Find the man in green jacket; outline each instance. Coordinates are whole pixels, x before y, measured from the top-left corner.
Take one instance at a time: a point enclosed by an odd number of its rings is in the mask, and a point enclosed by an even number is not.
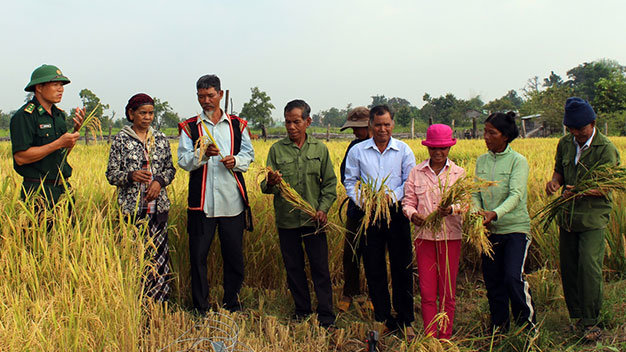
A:
[[[84,110],[77,109],[74,119],[75,124],[73,133],[67,132],[65,113],[55,105],[61,101],[64,90],[64,85],[71,82],[55,65],[42,65],[33,71],[30,81],[24,90],[34,94],[33,98],[18,110],[13,116],[10,122],[10,130],[14,167],[17,173],[23,177],[22,199],[28,195],[37,192],[46,199],[48,205],[54,205],[66,189],[62,182],[71,176],[72,168],[64,161],[65,155],[75,144],[80,136],[77,131],[81,124],[84,117]]]
[[[325,232],[321,230],[327,221],[327,214],[336,197],[336,189],[337,181],[327,147],[322,142],[306,134],[307,127],[311,124],[310,106],[302,100],[293,100],[287,104],[284,110],[285,124],[288,136],[272,145],[267,158],[267,165],[275,172],[269,172],[267,179],[260,184],[263,193],[274,194],[274,206],[281,251],[287,274],[287,282],[295,304],[295,317],[299,319],[312,314],[311,301],[305,269],[304,251],[305,249],[311,268],[311,274],[318,302],[317,312],[320,325],[327,327],[334,324],[335,318],[332,303],[332,292],[328,261],[328,246]],[[283,180],[289,184],[312,206],[317,210],[316,215],[312,217],[296,209],[281,196],[277,186]]]
[[[560,258],[561,274],[565,300],[571,318],[579,328],[584,328],[584,338],[591,341],[599,340],[601,331],[597,324],[602,301],[602,269],[605,246],[604,234],[612,207],[611,197],[598,190],[592,190],[575,197],[573,214],[557,219],[560,230]],[[557,192],[559,188],[564,187],[562,196],[567,197],[573,195],[571,190],[577,182],[578,178],[589,168],[598,164],[618,165],[621,160],[617,149],[606,136],[602,135],[595,127],[596,114],[588,102],[576,97],[567,98],[563,123],[571,133],[560,139],[557,147],[553,177],[546,185],[547,195]]]

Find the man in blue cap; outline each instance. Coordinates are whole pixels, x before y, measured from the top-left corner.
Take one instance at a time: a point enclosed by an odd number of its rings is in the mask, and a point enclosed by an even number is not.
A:
[[[611,197],[598,190],[592,190],[579,195],[575,199],[572,216],[559,217],[558,221],[560,232],[560,266],[564,295],[570,318],[576,322],[577,328],[581,329],[586,340],[595,341],[601,337],[601,330],[598,326],[598,319],[602,301],[602,269],[605,247],[604,232],[609,220],[612,204]],[[579,177],[592,166],[599,164],[617,165],[621,162],[618,150],[608,138],[600,133],[595,127],[596,114],[590,104],[581,98],[571,97],[566,100],[563,123],[571,133],[560,139],[557,147],[553,177],[546,185],[546,194],[551,195],[563,187],[563,197],[573,196],[572,190]]]
[[[72,169],[64,160],[65,153],[74,146],[80,135],[78,131],[84,117],[84,110],[77,109],[74,119],[75,124],[73,133],[67,133],[66,118],[65,113],[55,105],[61,101],[64,90],[64,85],[71,82],[56,66],[44,64],[33,71],[30,81],[24,91],[35,93],[33,98],[17,110],[10,122],[10,132],[14,165],[15,171],[24,178],[23,182],[22,199],[38,191],[40,196],[44,197],[47,205],[54,205],[65,191],[63,180],[67,180],[71,175]]]

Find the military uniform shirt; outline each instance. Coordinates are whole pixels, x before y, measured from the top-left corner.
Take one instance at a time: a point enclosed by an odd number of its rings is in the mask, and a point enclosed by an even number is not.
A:
[[[49,114],[39,103],[35,97],[32,100],[20,108],[13,116],[10,123],[10,134],[13,154],[34,147],[46,145],[56,140],[67,131],[66,120],[65,122],[66,114],[54,105],[51,108],[52,115]],[[62,163],[65,152],[65,148],[57,150],[38,161],[29,164],[19,165],[14,161],[14,168],[18,174],[26,178],[56,180]],[[64,178],[70,177],[72,169],[66,161],[63,166],[62,174]]]

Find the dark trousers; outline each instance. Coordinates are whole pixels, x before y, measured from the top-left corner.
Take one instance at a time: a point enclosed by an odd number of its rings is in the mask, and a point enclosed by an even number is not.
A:
[[[233,217],[223,217],[209,218],[201,211],[188,211],[189,250],[190,254],[192,295],[194,307],[202,312],[209,309],[208,297],[209,293],[209,288],[207,274],[207,257],[217,228],[221,246],[221,251],[223,262],[223,286],[224,290],[223,307],[228,310],[233,311],[240,310],[241,306],[238,296],[244,277],[244,267],[242,245],[244,226],[244,217],[243,213]]]
[[[571,319],[582,319],[582,323],[586,326],[597,324],[602,302],[602,269],[605,247],[604,229],[599,229],[582,232],[570,232],[560,228],[560,265],[564,296]]]
[[[530,242],[525,233],[513,233],[509,234],[491,234],[489,239],[493,247],[493,260],[483,254],[482,259],[482,266],[491,316],[492,327],[507,331],[510,325],[510,311],[512,312],[515,322],[520,326],[528,323],[532,328],[536,322],[534,304],[532,300],[529,286],[523,277],[523,270]],[[509,302],[511,307],[509,311]]]
[[[362,218],[357,218],[348,216],[346,220],[346,228],[342,260],[344,277],[343,296],[352,297],[360,294],[360,264],[362,253],[362,248],[356,241],[356,234]]]
[[[380,226],[374,224],[367,229],[366,236],[362,236],[363,258],[369,292],[374,308],[375,319],[386,324],[389,329],[395,329],[399,327],[410,325],[414,318],[412,266],[412,250],[409,221],[402,213],[400,206],[394,206],[392,210],[392,219],[389,228],[385,223]],[[386,254],[387,249],[389,254],[393,296],[393,307],[397,315],[394,319],[391,313],[391,301],[388,288]]]
[[[334,323],[335,319],[332,304],[332,291],[328,260],[328,247],[326,235],[323,231],[316,233],[314,227],[301,227],[293,229],[278,229],[280,247],[287,276],[287,284],[294,300],[296,316],[305,316],[312,313],[310,293],[305,270],[305,261],[304,254],[305,250],[310,264],[310,271],[318,303],[317,309],[318,319],[321,325],[329,325]]]

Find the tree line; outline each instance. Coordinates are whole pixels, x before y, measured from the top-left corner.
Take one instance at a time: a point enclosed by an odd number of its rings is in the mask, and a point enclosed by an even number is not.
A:
[[[491,112],[517,111],[521,116],[541,114],[544,125],[549,133],[561,133],[565,99],[570,96],[578,96],[587,100],[593,105],[601,121],[605,121],[611,126],[611,130],[626,134],[626,67],[613,60],[603,59],[582,63],[566,72],[566,77],[561,77],[553,71],[549,76],[541,79],[537,76],[530,78],[519,94],[517,90],[512,89],[502,96],[486,103],[478,96],[467,99],[458,98],[451,93],[435,97],[426,92],[421,99],[426,103],[420,108],[404,98],[381,95],[373,95],[369,107],[381,104],[388,104],[395,112],[396,125],[408,127],[413,119],[420,124],[438,123],[451,124],[454,119],[457,126],[469,126],[472,122],[472,118],[477,118],[481,121]],[[239,116],[249,121],[253,128],[270,127],[281,123],[272,119],[272,112],[275,108],[269,95],[257,87],[252,87],[250,100],[243,105]],[[115,119],[116,111],[110,111],[110,105],[103,103],[95,93],[88,89],[82,89],[79,94],[84,107],[89,113],[97,106],[96,115],[100,120],[104,130],[110,126],[121,128],[126,121],[123,113]],[[354,107],[350,103],[342,108],[334,107],[312,114],[313,125],[339,127],[345,122],[348,112]],[[154,126],[159,129],[164,128],[174,128],[181,119],[166,100],[155,98],[155,115]],[[0,129],[8,129],[13,112],[5,113],[0,110]],[[26,95],[26,101],[30,100],[32,96]],[[72,123],[68,118],[68,125]]]

